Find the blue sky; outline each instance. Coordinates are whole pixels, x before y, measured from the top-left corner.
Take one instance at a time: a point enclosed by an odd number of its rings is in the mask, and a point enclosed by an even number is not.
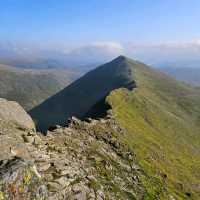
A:
[[[123,43],[133,42],[138,43],[158,43],[180,41],[189,41],[200,37],[200,28],[199,24],[200,18],[200,0],[0,0],[0,40],[26,42],[52,44],[84,45],[92,42],[107,41],[115,41]]]

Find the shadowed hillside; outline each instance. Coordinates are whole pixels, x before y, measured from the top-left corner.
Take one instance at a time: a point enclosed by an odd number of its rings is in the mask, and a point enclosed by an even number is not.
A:
[[[83,117],[94,105],[106,96],[113,90],[122,87],[133,88],[134,84],[132,77],[133,77],[132,71],[128,64],[127,66],[125,57],[121,56],[111,62],[101,66],[94,70],[90,72],[61,91],[41,104],[30,111],[31,115],[36,122],[39,130],[46,130],[50,125],[57,124],[64,124],[68,117],[75,116],[79,117]]]

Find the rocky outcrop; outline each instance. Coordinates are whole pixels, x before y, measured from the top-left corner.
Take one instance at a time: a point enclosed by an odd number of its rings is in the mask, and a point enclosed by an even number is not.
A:
[[[125,132],[112,116],[112,112],[107,112],[107,117],[96,120],[89,118],[83,121],[73,117],[67,121],[63,127],[57,125],[49,128],[46,135],[34,131],[34,125],[31,119],[21,107],[17,103],[8,101],[1,99],[0,110],[0,139],[1,143],[0,148],[0,200],[19,199],[30,200],[28,199],[69,200],[103,200],[108,199],[112,200],[137,199],[143,199],[146,190],[143,185],[142,180],[144,175],[136,162],[135,155],[123,141],[122,137]]]
[[[13,123],[20,126],[21,127],[27,129],[35,129],[35,126],[33,121],[29,115],[26,112],[18,103],[13,101],[9,101],[5,99],[0,98],[0,120],[2,120],[8,122]]]
[[[61,200],[67,199],[72,200],[85,200],[89,199],[93,200],[116,199],[133,199],[136,197],[141,200],[145,191],[141,181],[142,174],[139,167],[136,162],[134,153],[125,145],[117,139],[125,133],[112,117],[98,120],[90,119],[84,122],[74,117],[66,123],[65,127],[57,126],[51,127],[46,136],[27,129],[23,129],[15,124],[11,124],[10,122],[0,121],[0,139],[1,143],[0,150],[0,199],[22,199],[26,200],[31,199],[38,199]]]
[[[57,126],[48,131],[46,136],[39,135],[40,139],[38,143],[34,144],[33,140],[26,144],[31,158],[33,159],[38,171],[44,179],[48,189],[49,193],[48,199],[56,200],[59,199],[67,199],[71,200],[78,199],[83,200],[92,199],[96,200],[113,199],[134,199],[135,195],[137,194],[138,199],[141,199],[145,191],[141,183],[141,171],[135,160],[135,156],[126,145],[118,141],[117,136],[123,134],[123,131],[119,126],[114,119],[110,118],[97,120],[89,119],[85,122],[73,117],[68,123],[66,127]]]

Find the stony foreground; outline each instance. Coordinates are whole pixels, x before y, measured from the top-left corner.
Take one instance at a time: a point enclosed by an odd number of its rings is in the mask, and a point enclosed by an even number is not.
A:
[[[34,127],[30,126],[30,121],[27,122],[27,127],[21,114],[22,121],[13,119],[11,121],[4,119],[0,119],[0,139],[1,143],[0,150],[0,200],[13,199],[50,199],[54,200],[59,199],[96,199],[100,200],[107,199],[143,199],[143,195],[145,191],[140,181],[142,174],[135,161],[135,155],[124,145],[117,140],[117,135],[124,132],[115,121],[112,117],[107,117],[106,119],[81,121],[73,117],[65,127],[51,127],[46,136],[40,133],[35,132]]]

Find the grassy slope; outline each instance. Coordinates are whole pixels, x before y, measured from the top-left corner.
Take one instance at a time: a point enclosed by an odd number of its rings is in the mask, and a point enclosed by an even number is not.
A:
[[[127,135],[121,138],[135,151],[140,164],[148,176],[153,178],[143,180],[149,192],[145,199],[156,199],[156,195],[160,199],[168,199],[165,194],[170,193],[177,199],[200,199],[200,177],[199,173],[200,169],[200,97],[200,91],[166,76],[147,67],[142,64],[134,65],[131,60],[126,60],[127,64],[134,70],[134,80],[136,80],[137,88],[132,91],[124,89],[119,89],[114,91],[108,96],[107,100],[112,106],[115,115],[121,125],[127,129]]]
[[[28,70],[18,69],[3,65],[0,65],[0,97],[19,102],[26,110],[28,110],[37,105],[50,96],[62,89],[72,81],[74,77],[73,73],[67,71],[43,70]]]

